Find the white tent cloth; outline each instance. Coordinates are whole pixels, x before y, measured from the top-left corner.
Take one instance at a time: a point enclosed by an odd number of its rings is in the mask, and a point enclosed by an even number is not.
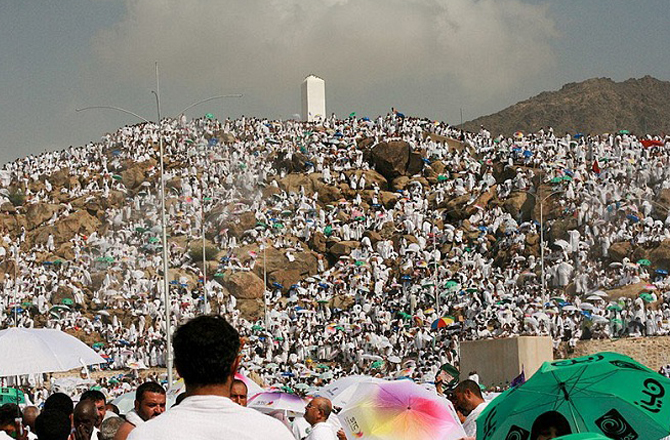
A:
[[[78,367],[104,363],[107,362],[92,349],[75,337],[61,331],[53,329],[17,328],[8,328],[0,332],[0,377],[51,372],[67,371]]]

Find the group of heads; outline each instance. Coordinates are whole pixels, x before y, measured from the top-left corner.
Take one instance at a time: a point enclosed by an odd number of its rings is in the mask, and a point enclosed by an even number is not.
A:
[[[187,393],[200,387],[215,386],[228,387],[231,400],[246,407],[248,391],[247,385],[243,381],[233,378],[240,361],[240,340],[238,332],[221,316],[200,316],[177,328],[173,341],[176,369],[185,382]],[[24,416],[17,405],[8,404],[0,407],[0,428],[14,438],[22,438],[24,425],[29,427],[42,440],[66,440],[73,430],[79,430],[84,438],[91,438],[94,428],[100,430],[102,438],[111,438],[124,420],[118,417],[105,418],[108,410],[118,413],[118,409],[107,403],[104,393],[96,390],[89,390],[82,394],[79,402],[75,405],[70,397],[62,393],[54,393],[47,399],[41,412],[35,407],[26,408]],[[163,413],[166,408],[166,392],[160,384],[153,382],[147,382],[137,387],[134,405],[135,412],[142,420],[147,421]]]

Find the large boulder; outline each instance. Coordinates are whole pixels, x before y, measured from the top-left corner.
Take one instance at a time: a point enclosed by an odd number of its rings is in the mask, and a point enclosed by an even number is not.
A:
[[[255,253],[256,257],[256,262],[253,271],[259,279],[263,279],[265,273],[268,278],[268,282],[270,285],[273,279],[290,279],[292,284],[301,279],[318,273],[318,254],[312,251],[292,252],[293,259],[292,263],[286,256],[286,251],[278,249],[272,246],[268,246],[264,251],[260,249],[257,244],[241,247],[237,253],[238,259],[243,261],[250,252]],[[281,274],[288,271],[292,272],[287,275]],[[285,285],[282,281],[280,284]]]
[[[274,271],[268,275],[268,283],[271,287],[273,283],[277,283],[281,285],[287,290],[291,285],[295,284],[303,278],[302,273],[298,270],[287,267],[286,269]]]
[[[257,221],[254,212],[250,211],[246,211],[238,214],[232,214],[224,224],[223,226],[229,228],[229,233],[239,238],[243,235],[246,230],[253,229],[256,225]]]
[[[608,252],[610,258],[614,261],[622,261],[624,258],[629,256],[632,250],[632,244],[626,240],[621,242],[616,242],[611,245]]]
[[[321,173],[312,173],[308,175],[300,173],[291,173],[278,181],[279,187],[288,193],[300,193],[303,189],[306,195],[311,196],[317,191],[319,195],[318,201],[323,204],[328,204],[342,198],[342,192],[340,188],[336,186],[328,185],[323,182],[323,178]]]
[[[128,168],[121,173],[123,183],[127,189],[132,189],[136,188],[142,184],[147,178],[146,174],[145,174],[148,169],[154,167],[156,163],[155,159],[151,159],[146,161],[140,162]]]
[[[84,210],[79,210],[66,217],[57,220],[53,226],[45,226],[39,227],[28,232],[26,236],[27,243],[31,246],[38,243],[46,243],[50,234],[54,236],[54,244],[58,247],[62,244],[71,240],[76,234],[89,235],[95,231],[100,231],[102,225],[101,221]]]
[[[274,159],[273,164],[273,168],[278,171],[283,169],[290,173],[295,173],[304,171],[306,168],[306,163],[308,160],[307,156],[300,152],[293,152],[290,156],[284,152],[280,152]]]
[[[670,270],[670,240],[663,240],[658,247],[649,253],[648,259],[652,262],[652,266],[657,269]],[[610,248],[610,254],[611,252],[611,246]]]
[[[376,171],[382,175],[389,181],[401,176],[411,176],[421,172],[424,163],[420,154],[412,151],[411,147],[406,141],[393,141],[389,142],[381,142],[371,149],[370,160]]]
[[[531,211],[534,203],[534,197],[524,192],[512,192],[509,197],[503,202],[503,209],[507,212],[511,214],[513,218],[523,220],[529,220]]]
[[[235,272],[224,279],[224,285],[236,299],[255,299],[262,298],[264,290],[263,280],[258,277],[254,272]]]
[[[4,214],[0,214],[0,228],[7,231],[11,234],[16,235],[20,233],[22,227],[26,227],[27,221],[24,215]]]
[[[343,173],[349,178],[355,174],[358,179],[359,184],[362,176],[364,176],[366,184],[365,183],[366,188],[371,188],[375,183],[380,190],[386,190],[388,187],[388,182],[386,178],[375,170],[350,170]],[[366,189],[359,186],[357,189],[360,190]]]
[[[33,204],[28,204],[25,210],[27,222],[27,229],[33,229],[53,217],[53,214],[59,212],[59,205],[44,203],[35,203]]]
[[[70,180],[70,170],[67,166],[59,169],[53,173],[47,176],[42,176],[41,180],[48,179],[54,188],[59,188],[65,186]]]
[[[661,220],[665,220],[668,214],[668,210],[670,209],[670,189],[662,189],[659,194],[656,200],[656,203],[653,204],[654,209],[655,217]]]
[[[340,258],[342,256],[348,256],[352,251],[360,246],[360,242],[356,241],[338,241],[331,245],[328,250],[329,254],[336,258]]]

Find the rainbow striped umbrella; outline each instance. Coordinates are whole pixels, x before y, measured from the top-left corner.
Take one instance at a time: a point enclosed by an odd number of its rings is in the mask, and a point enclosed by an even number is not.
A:
[[[432,322],[431,327],[431,329],[435,329],[444,328],[454,323],[455,322],[454,318],[448,316],[439,318]]]
[[[366,440],[395,440],[399,439],[410,440],[455,440],[465,437],[465,433],[458,419],[451,402],[423,388],[408,379],[382,383],[364,383],[358,388],[356,397],[342,410],[338,416],[348,438]]]

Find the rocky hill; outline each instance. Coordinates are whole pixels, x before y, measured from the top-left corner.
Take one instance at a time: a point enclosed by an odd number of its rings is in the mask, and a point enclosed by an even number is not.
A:
[[[519,130],[526,132],[535,132],[548,126],[553,127],[556,134],[573,133],[597,134],[625,129],[638,134],[643,133],[661,134],[670,132],[670,82],[646,76],[640,79],[631,79],[618,83],[608,78],[594,78],[578,83],[565,84],[559,91],[545,92],[491,115],[481,117],[464,124],[465,129],[475,131],[482,125],[494,135],[502,134],[508,136]]]

